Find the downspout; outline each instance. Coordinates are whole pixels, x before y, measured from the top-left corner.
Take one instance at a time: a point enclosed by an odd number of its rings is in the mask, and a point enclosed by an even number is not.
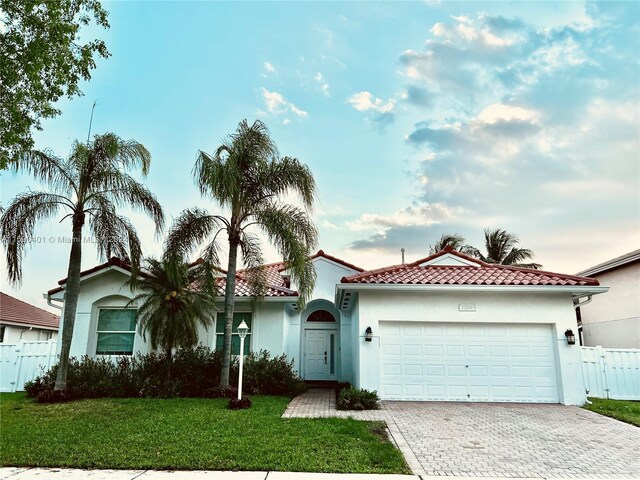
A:
[[[32,326],[27,329],[22,330],[20,334],[20,342],[21,340],[22,342],[23,334],[28,331],[32,331],[33,330],[33,326]]]

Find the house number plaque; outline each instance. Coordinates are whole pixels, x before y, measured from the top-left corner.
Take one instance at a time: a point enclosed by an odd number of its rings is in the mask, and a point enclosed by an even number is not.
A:
[[[458,309],[459,307],[459,311],[464,312],[475,312],[476,310],[476,305],[474,304],[459,304]]]

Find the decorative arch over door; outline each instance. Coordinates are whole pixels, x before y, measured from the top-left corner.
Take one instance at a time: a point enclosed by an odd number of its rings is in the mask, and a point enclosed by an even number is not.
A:
[[[332,313],[327,310],[321,310],[323,309],[314,311],[308,315],[306,321],[314,323],[316,322],[321,323],[336,323],[336,319]]]

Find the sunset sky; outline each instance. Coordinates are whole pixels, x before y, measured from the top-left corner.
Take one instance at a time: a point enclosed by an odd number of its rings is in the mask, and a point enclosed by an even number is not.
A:
[[[425,2],[405,3],[106,2],[111,30],[86,29],[84,36],[104,38],[113,57],[99,61],[91,81],[82,85],[84,97],[61,101],[62,116],[43,122],[44,130],[36,134],[36,145],[66,157],[73,140],[86,138],[92,102],[97,101],[93,133],[111,132],[143,143],[152,153],[152,167],[146,182],[165,207],[168,219],[195,205],[217,210],[216,206],[200,198],[191,173],[198,148],[211,152],[242,118],[264,120],[283,155],[294,156],[311,166],[318,185],[318,204],[313,214],[320,232],[319,249],[367,269],[398,263],[403,246],[410,261],[426,256],[429,246],[444,232],[459,232],[473,245],[481,247],[483,228],[499,226],[517,234],[546,270],[571,273],[640,247],[640,4],[636,2],[583,3],[579,2]],[[66,275],[69,245],[56,239],[70,233],[70,222],[42,224],[35,234],[39,239],[26,254],[22,287],[9,287],[2,259],[4,292],[46,308],[42,295]],[[2,173],[2,203],[5,207],[18,192],[41,188],[27,176]],[[154,238],[151,221],[132,213],[148,254],[158,255],[162,241]],[[84,269],[100,262],[90,243],[84,251]],[[266,246],[269,260],[278,260],[274,249]]]

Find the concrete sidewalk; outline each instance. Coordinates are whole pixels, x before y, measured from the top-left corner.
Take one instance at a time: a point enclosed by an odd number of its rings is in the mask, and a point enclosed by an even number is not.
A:
[[[351,474],[319,473],[287,472],[232,472],[210,471],[165,471],[143,470],[93,470],[50,468],[19,468],[9,467],[0,469],[0,480],[418,480],[419,477],[412,475]]]

